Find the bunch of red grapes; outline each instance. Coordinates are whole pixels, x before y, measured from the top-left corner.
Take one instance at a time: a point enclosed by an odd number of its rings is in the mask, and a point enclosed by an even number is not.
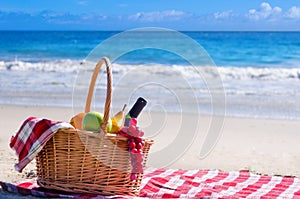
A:
[[[120,132],[120,135],[124,136],[128,138],[128,146],[131,158],[131,162],[132,168],[130,179],[133,180],[137,179],[136,178],[136,174],[139,173],[143,173],[143,153],[142,149],[145,143],[144,142],[141,137],[144,136],[144,132],[140,131],[136,125],[137,125],[137,121],[135,118],[131,118],[128,126],[123,127]]]

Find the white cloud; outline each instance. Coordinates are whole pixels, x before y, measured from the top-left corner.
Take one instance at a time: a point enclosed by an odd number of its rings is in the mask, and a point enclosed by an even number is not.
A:
[[[164,11],[158,12],[160,11],[152,12],[140,12],[130,16],[129,17],[130,20],[146,22],[153,22],[170,21],[174,21],[179,20],[185,17],[189,16],[190,15],[182,11],[172,10],[166,10],[168,11]]]
[[[82,18],[80,19],[86,22],[87,21],[91,21],[91,22],[95,20],[98,21],[102,21],[107,19],[108,17],[104,15],[94,14],[84,14],[79,16]]]
[[[282,10],[281,8],[276,6],[277,7],[272,8],[270,4],[266,2],[262,2],[264,3],[261,3],[260,8],[258,10],[254,9],[250,9],[246,15],[249,18],[253,20],[268,19],[273,20],[281,16],[282,14]]]
[[[219,12],[217,12],[213,14],[215,19],[222,19],[231,18],[237,16],[237,14],[233,14],[235,13],[231,10],[227,10],[229,11]]]
[[[294,7],[292,7],[287,11],[286,16],[286,17],[294,19],[300,19],[300,7],[292,6]]]

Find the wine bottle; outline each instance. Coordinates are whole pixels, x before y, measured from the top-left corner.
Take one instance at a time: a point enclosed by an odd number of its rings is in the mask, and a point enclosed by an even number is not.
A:
[[[147,102],[144,98],[140,97],[139,97],[135,103],[126,116],[125,122],[125,126],[129,126],[129,122],[131,118],[137,118],[145,106],[146,106]]]

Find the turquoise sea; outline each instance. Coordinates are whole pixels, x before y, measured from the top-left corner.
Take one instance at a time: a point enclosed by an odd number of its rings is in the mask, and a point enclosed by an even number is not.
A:
[[[173,53],[159,49],[146,48],[126,53],[113,62],[114,88],[114,106],[116,107],[123,103],[134,99],[137,95],[146,96],[150,103],[148,108],[159,111],[174,112],[183,111],[192,112],[196,110],[201,114],[212,114],[211,94],[204,79],[193,71],[193,67],[215,67],[222,82],[226,105],[226,115],[233,116],[281,119],[300,119],[300,32],[180,32],[185,36],[189,37],[203,47],[215,65],[211,66],[206,65],[192,66],[183,58]],[[84,100],[84,96],[74,95],[76,88],[86,86],[76,80],[84,78],[88,85],[87,77],[81,77],[82,68],[88,60],[88,56],[95,47],[111,37],[119,34],[121,32],[109,31],[1,31],[0,36],[0,104],[47,106],[77,106],[80,100]],[[147,44],[149,38],[149,33],[138,32],[136,36],[140,39],[137,41]],[[189,101],[189,89],[197,100],[196,104]],[[134,90],[127,96],[121,89],[130,87]],[[97,89],[101,92],[104,88],[104,83],[100,81]],[[125,40],[118,44],[124,46],[133,44]],[[128,75],[131,71],[137,69],[143,73]],[[186,51],[192,54],[195,53],[187,46]],[[157,42],[164,43],[165,41],[158,38]],[[183,46],[172,46],[177,49]],[[158,79],[166,81],[158,83]],[[156,36],[163,33],[155,32]],[[186,85],[184,80],[188,80]],[[117,44],[114,48],[118,49]]]

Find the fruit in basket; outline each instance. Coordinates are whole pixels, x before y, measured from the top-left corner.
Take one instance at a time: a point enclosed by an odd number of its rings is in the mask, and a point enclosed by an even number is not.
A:
[[[125,104],[122,109],[121,111],[120,111],[115,115],[114,116],[111,120],[112,120],[112,128],[110,133],[118,133],[120,130],[124,125],[125,114],[124,111],[126,107],[126,104]]]
[[[118,124],[116,120],[113,118],[112,119],[112,128],[110,133],[118,133],[121,128]]]
[[[87,113],[86,113],[82,121],[82,126],[84,130],[93,131],[99,131],[102,124],[104,115],[102,113],[96,112],[89,112]],[[110,132],[112,128],[112,121],[109,117],[107,128],[107,132]]]
[[[70,123],[73,127],[77,129],[82,130],[82,121],[86,113],[80,113],[71,118]]]

